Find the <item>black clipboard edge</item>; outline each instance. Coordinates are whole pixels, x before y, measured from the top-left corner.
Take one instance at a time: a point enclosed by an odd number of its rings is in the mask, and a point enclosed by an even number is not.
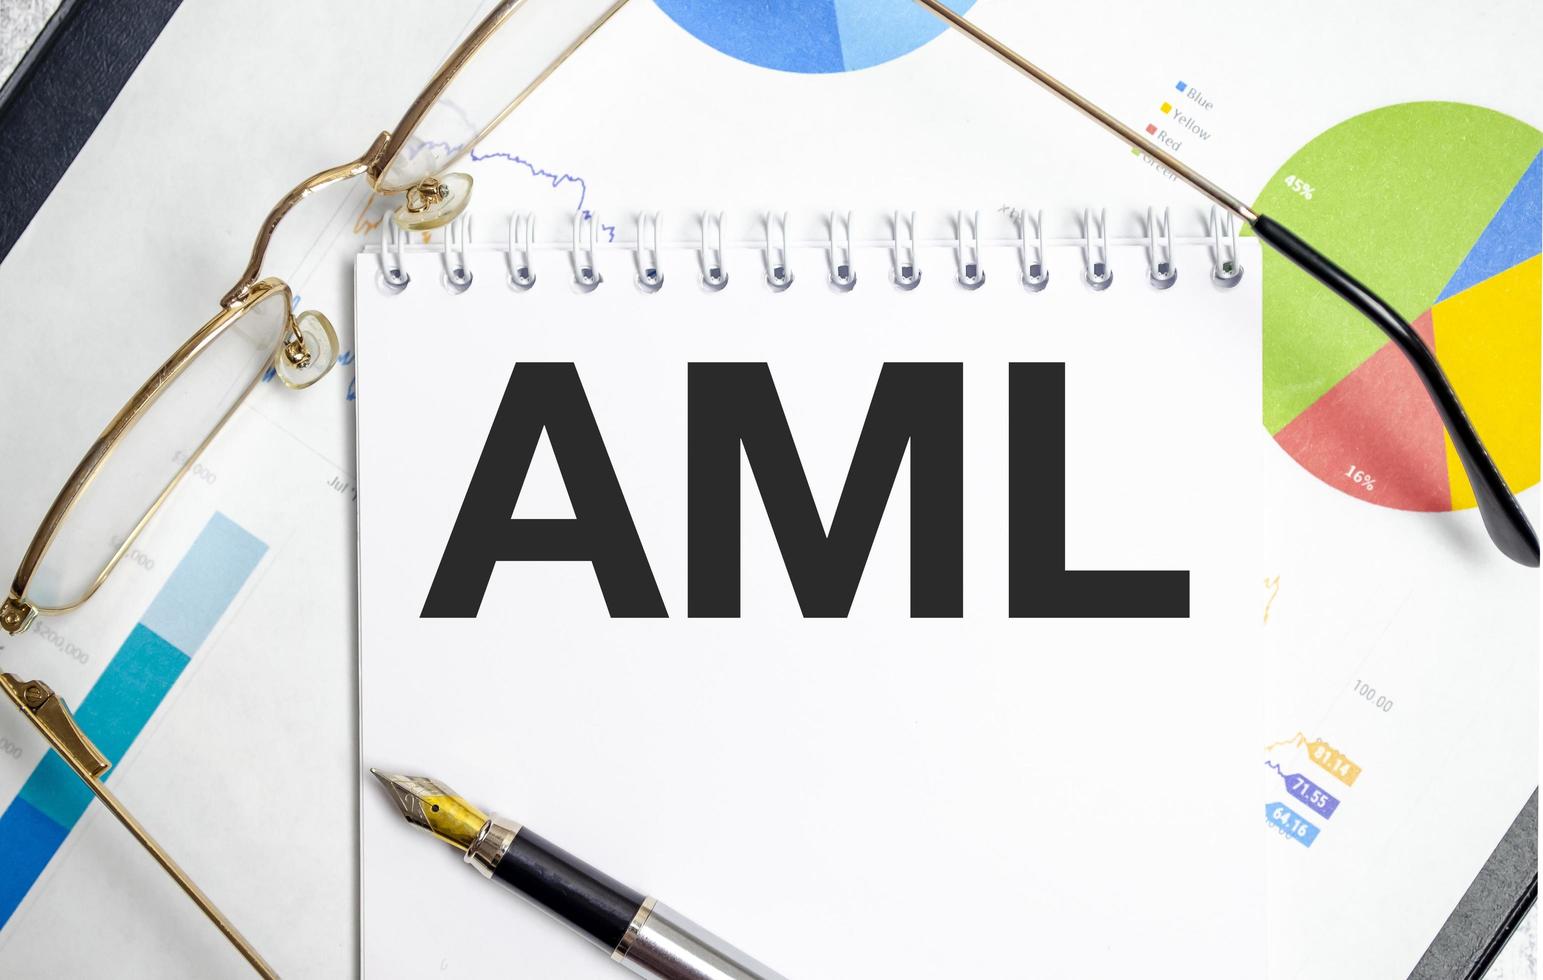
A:
[[[1538,886],[1538,792],[1536,788],[1448,918],[1410,976],[1410,980],[1477,980],[1484,974],[1536,901]]]

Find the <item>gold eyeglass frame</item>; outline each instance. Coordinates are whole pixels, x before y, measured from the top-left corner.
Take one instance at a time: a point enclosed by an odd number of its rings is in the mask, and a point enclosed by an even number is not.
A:
[[[11,635],[24,631],[37,615],[56,615],[78,607],[95,593],[202,452],[250,391],[244,393],[182,466],[103,567],[83,597],[62,606],[40,606],[26,599],[28,582],[69,513],[126,432],[153,403],[159,392],[176,379],[219,333],[260,300],[259,287],[268,283],[289,289],[280,279],[258,280],[273,235],[284,218],[305,198],[335,183],[364,175],[374,193],[388,196],[400,193],[419,201],[413,211],[437,202],[438,177],[472,150],[629,0],[616,0],[486,125],[441,163],[436,173],[412,184],[399,187],[383,185],[382,179],[405,149],[417,127],[459,73],[515,14],[533,0],[502,0],[455,49],[408,108],[393,131],[380,133],[360,158],[316,173],[290,190],[268,213],[257,232],[247,266],[234,286],[220,299],[220,312],[170,357],[108,424],[56,497],[29,545],[0,610],[0,628]],[[283,344],[275,356],[304,352],[291,310]],[[467,203],[462,199],[437,224],[448,223]]]
[[[289,191],[268,213],[256,234],[249,261],[234,286],[220,299],[220,310],[181,345],[110,420],[55,497],[27,548],[0,609],[0,630],[13,635],[25,631],[39,615],[57,615],[79,607],[95,594],[206,449],[250,395],[270,366],[278,367],[281,380],[289,387],[308,387],[326,372],[299,383],[284,375],[284,361],[297,368],[308,368],[312,354],[297,321],[315,316],[336,354],[337,338],[327,317],[313,311],[295,315],[289,284],[275,277],[259,278],[273,236],[285,216],[309,196],[333,184],[363,175],[375,194],[408,196],[407,210],[442,209],[414,227],[424,229],[449,223],[466,206],[466,200],[447,201],[439,177],[468,153],[499,124],[587,40],[630,1],[616,0],[569,44],[486,125],[427,176],[403,188],[382,184],[383,177],[408,145],[415,129],[462,70],[512,17],[533,0],[501,0],[444,61],[392,131],[380,133],[359,158],[312,175]],[[26,599],[29,583],[73,509],[130,430],[201,354],[255,306],[276,296],[282,297],[286,315],[271,359],[267,359],[124,537],[81,597],[61,606],[40,606]],[[46,683],[0,672],[0,689],[102,803],[150,853],[261,977],[278,976],[252,945],[130,813],[101,780],[112,764],[91,742],[60,697]]]
[[[124,436],[205,350],[259,303],[277,293],[282,295],[287,309],[291,304],[290,289],[283,281],[271,277],[255,285],[242,303],[225,308],[198,330],[149,378],[109,423],[70,476],[43,519],[18,568],[5,609],[0,612],[6,631],[14,634],[25,630],[35,615],[58,615],[78,607],[92,596],[130,548],[134,540],[212,440],[259,381],[268,367],[267,359],[204,439],[193,451],[79,598],[60,606],[40,606],[22,598],[39,563],[74,506],[115,451]],[[273,356],[284,356],[282,349],[294,343],[294,318],[291,312],[280,336],[283,342]]]

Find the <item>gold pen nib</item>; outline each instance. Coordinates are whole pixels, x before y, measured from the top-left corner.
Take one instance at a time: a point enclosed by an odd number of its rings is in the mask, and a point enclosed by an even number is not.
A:
[[[470,849],[487,820],[486,816],[443,784],[426,777],[391,774],[372,768],[371,772],[387,790],[403,817],[410,823],[427,831],[464,852]]]

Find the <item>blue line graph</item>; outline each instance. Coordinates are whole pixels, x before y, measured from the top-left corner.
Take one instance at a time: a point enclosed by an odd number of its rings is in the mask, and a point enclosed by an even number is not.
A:
[[[468,155],[469,162],[476,163],[499,160],[524,169],[534,178],[547,181],[555,191],[570,183],[579,188],[579,198],[574,209],[587,218],[593,218],[593,213],[586,208],[589,192],[589,183],[582,175],[549,170],[528,160],[517,153],[498,150],[480,152],[474,147]],[[438,149],[451,156],[460,149],[444,141],[426,141],[417,148],[416,152],[431,148]],[[601,224],[601,229],[606,232],[609,241],[615,241],[616,226]]]
[[[580,196],[576,209],[588,216],[589,212],[585,208],[589,190],[587,181],[579,175],[549,171],[525,159],[517,154],[501,151],[493,151],[480,153],[473,148],[469,156],[472,163],[496,159],[504,160],[527,169],[534,178],[547,179],[554,190],[568,183],[576,184],[580,190]]]

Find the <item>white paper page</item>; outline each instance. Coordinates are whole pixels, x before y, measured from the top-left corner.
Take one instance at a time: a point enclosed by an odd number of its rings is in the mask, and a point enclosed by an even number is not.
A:
[[[362,255],[355,275],[360,337],[362,753],[366,765],[435,776],[697,917],[792,977],[1017,973],[1032,948],[1036,975],[1262,976],[1262,849],[1254,821],[1257,763],[1233,743],[1259,728],[1252,687],[1257,510],[1244,486],[1263,436],[1253,420],[1258,284],[1219,291],[1199,269],[1162,294],[1133,279],[1097,294],[1073,278],[1030,296],[1007,274],[970,293],[941,275],[906,293],[885,282],[886,254],[860,254],[856,290],[834,295],[804,260],[808,281],[773,295],[741,261],[722,293],[698,288],[690,253],[666,256],[664,290],[646,297],[628,284],[629,257],[606,255],[608,282],[588,296],[564,288],[565,261],[552,255],[529,294],[510,292],[499,253],[475,254],[473,287],[453,296],[436,282],[437,256],[408,255],[413,284],[395,297],[377,287],[377,258]],[[908,615],[915,441],[898,475],[848,617],[803,617],[746,453],[741,459],[741,615],[729,619],[687,615],[687,371],[714,362],[767,363],[822,519],[833,515],[883,363],[963,364],[963,617],[924,619]],[[669,618],[612,617],[590,562],[500,562],[473,617],[420,617],[441,559],[481,455],[524,457],[490,427],[514,368],[545,362],[574,363]],[[369,976],[453,975],[606,976],[615,966],[476,874],[367,796],[361,811],[365,969]],[[1153,582],[1127,582],[1098,618],[1009,619],[1007,522],[1044,519],[1012,508],[1030,489],[1009,486],[1008,369],[1016,362],[1064,363],[1068,568],[1189,570],[1189,619],[1109,619]],[[528,496],[507,482],[481,535],[503,535],[506,520],[571,516],[566,424],[556,420],[531,461]],[[900,943],[882,941],[922,897],[929,925]],[[1048,463],[1019,479],[1063,479]],[[1007,946],[970,938],[1014,935]]]

